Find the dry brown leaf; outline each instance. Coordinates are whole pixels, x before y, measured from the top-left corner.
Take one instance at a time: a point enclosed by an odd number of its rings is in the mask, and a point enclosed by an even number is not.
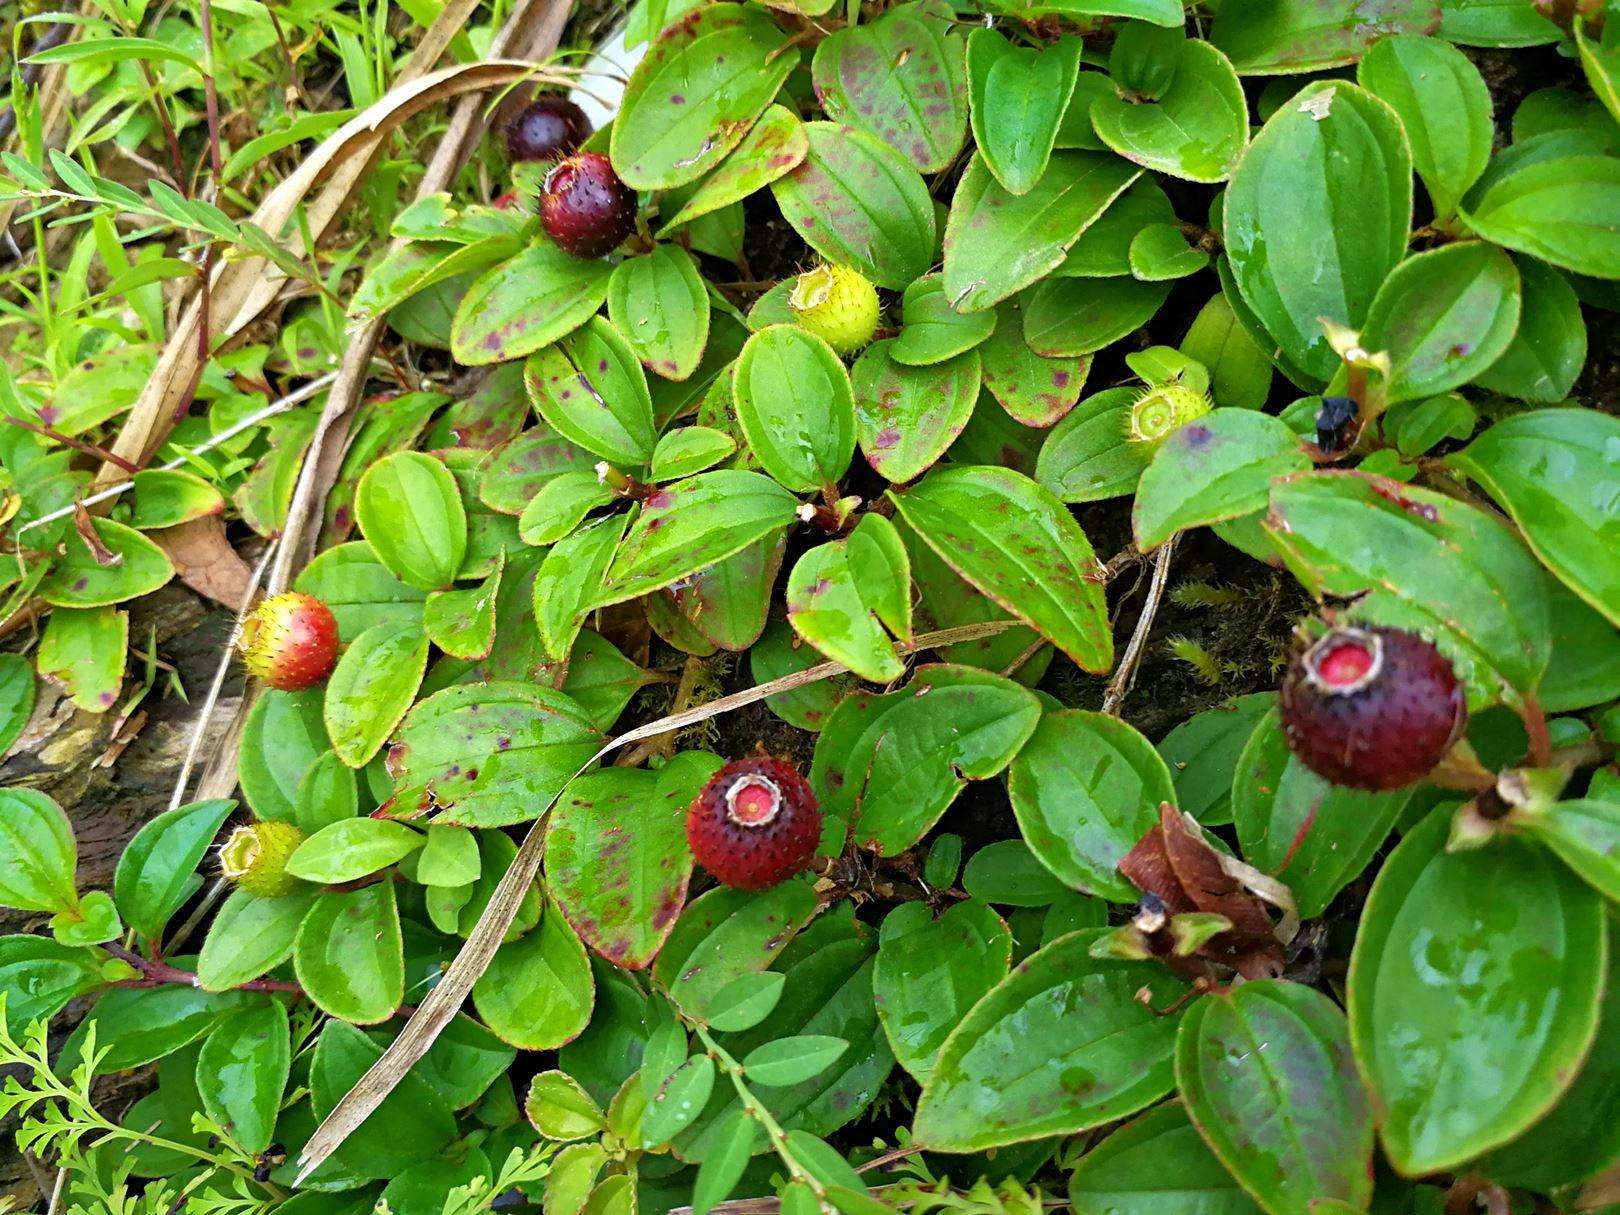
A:
[[[170,559],[178,576],[193,590],[233,611],[239,611],[246,605],[252,580],[252,570],[227,541],[221,516],[209,515],[148,533]]]

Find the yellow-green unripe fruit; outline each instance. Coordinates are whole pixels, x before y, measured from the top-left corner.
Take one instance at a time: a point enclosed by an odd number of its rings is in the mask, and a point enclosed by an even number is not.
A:
[[[841,356],[848,356],[865,347],[873,339],[879,320],[879,302],[874,286],[857,271],[842,266],[822,265],[800,276],[789,297],[790,308],[798,325],[824,340]]]
[[[1210,412],[1213,404],[1207,394],[1178,384],[1171,383],[1147,387],[1130,408],[1126,428],[1126,438],[1130,443],[1141,446],[1149,453],[1156,450],[1171,433],[1190,422]]]
[[[287,862],[306,837],[295,825],[278,821],[263,821],[237,827],[222,847],[220,856],[223,875],[242,890],[263,897],[278,897],[292,892],[300,881],[286,871]]]

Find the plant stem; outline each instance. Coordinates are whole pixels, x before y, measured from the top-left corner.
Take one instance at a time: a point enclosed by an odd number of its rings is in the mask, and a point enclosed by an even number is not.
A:
[[[103,943],[102,948],[140,972],[142,978],[122,981],[117,985],[129,987],[146,987],[168,984],[198,986],[197,975],[162,962],[148,960],[116,943]],[[288,994],[307,999],[303,988],[296,983],[258,978],[239,985],[232,990]]]
[[[704,1046],[708,1054],[727,1075],[738,1095],[746,1112],[764,1129],[775,1151],[794,1180],[806,1184],[824,1205],[827,1200],[825,1188],[820,1181],[808,1173],[793,1155],[780,1125],[771,1113],[754,1095],[745,1082],[741,1065],[711,1037],[706,1027],[695,1021],[689,1021]]]

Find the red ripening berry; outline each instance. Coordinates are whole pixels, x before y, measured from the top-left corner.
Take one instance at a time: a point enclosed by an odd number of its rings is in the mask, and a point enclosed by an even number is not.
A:
[[[516,114],[508,123],[505,130],[508,159],[513,162],[557,160],[573,153],[592,133],[590,123],[582,109],[567,98],[554,94],[546,94],[538,97]]]
[[[1338,785],[1372,791],[1401,788],[1422,779],[1440,762],[1461,734],[1467,719],[1465,693],[1449,662],[1432,644],[1416,634],[1384,627],[1336,626],[1293,659],[1281,687],[1281,716],[1289,749],[1312,771]]]
[[[636,196],[619,178],[607,156],[586,152],[571,157],[554,166],[545,178],[540,200],[543,225],[548,235],[567,252],[582,257],[599,257],[615,249],[635,230]]]
[[[278,690],[293,691],[307,689],[325,680],[335,666],[338,650],[338,627],[332,612],[321,600],[301,592],[288,592],[266,599],[244,620],[238,645],[245,665],[253,675]]]
[[[731,761],[706,784],[689,809],[686,826],[688,842],[698,862],[724,885],[743,890],[760,890],[775,886],[803,870],[814,855],[820,839],[822,817],[816,797],[808,783],[790,763],[780,759],[760,757]]]

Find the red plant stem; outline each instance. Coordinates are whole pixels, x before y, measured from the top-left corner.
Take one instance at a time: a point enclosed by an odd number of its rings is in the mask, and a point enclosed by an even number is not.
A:
[[[62,444],[100,461],[112,463],[123,471],[132,475],[140,470],[137,466],[110,451],[91,443],[68,436],[48,426],[34,423],[12,416],[6,416],[3,421]]]
[[[117,986],[134,987],[149,987],[167,984],[199,986],[197,975],[158,961],[151,961],[113,942],[103,943],[102,948],[140,972],[142,978],[122,981]],[[258,978],[238,985],[233,990],[290,994],[305,998],[305,991],[296,983]]]

